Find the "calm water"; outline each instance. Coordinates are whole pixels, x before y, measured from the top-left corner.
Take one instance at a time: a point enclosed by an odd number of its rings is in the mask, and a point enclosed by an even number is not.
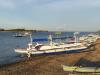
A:
[[[26,47],[28,42],[30,41],[29,36],[23,37],[13,37],[14,34],[15,36],[15,32],[0,32],[0,64],[5,64],[17,61],[17,60],[21,60],[22,58],[19,56],[20,55],[14,52],[14,48],[22,48]],[[50,33],[44,32],[40,32],[36,33],[33,33],[33,36],[31,37],[35,38],[39,37],[38,38],[44,37],[48,37],[48,34]],[[59,36],[73,36],[73,32],[64,32]],[[84,34],[88,34],[89,33],[82,32],[80,36]],[[52,33],[55,38],[55,33],[54,35],[52,31],[51,33],[51,35]]]

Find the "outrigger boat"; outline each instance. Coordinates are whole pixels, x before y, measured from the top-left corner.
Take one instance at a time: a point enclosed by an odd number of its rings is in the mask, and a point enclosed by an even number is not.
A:
[[[63,53],[72,52],[76,52],[81,51],[87,49],[87,46],[85,44],[77,42],[77,40],[74,41],[76,42],[70,43],[54,43],[53,40],[56,39],[62,39],[60,38],[52,38],[52,37],[50,34],[48,40],[47,38],[33,39],[32,38],[30,35],[31,42],[29,43],[27,48],[23,49],[17,48],[19,49],[15,49],[15,52],[22,54],[27,54],[29,58],[32,54],[33,55],[48,54],[52,54]],[[46,44],[47,45],[43,44],[39,44],[38,42],[41,41],[49,41],[49,44],[48,45]],[[38,43],[35,45],[31,44],[34,42]],[[76,35],[75,37],[74,35],[75,39],[77,39]]]

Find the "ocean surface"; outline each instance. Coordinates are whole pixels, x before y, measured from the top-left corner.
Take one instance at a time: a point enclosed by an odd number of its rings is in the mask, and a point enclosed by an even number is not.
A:
[[[29,36],[21,37],[14,37],[13,35],[17,34],[15,33],[17,32],[0,32],[0,65],[6,64],[18,61],[18,60],[22,60],[24,58],[20,57],[20,55],[14,52],[14,48],[23,48],[27,46],[27,45],[30,41],[30,40]],[[57,35],[53,32],[34,32],[36,33],[32,33],[32,37],[35,38],[42,38],[40,37],[44,38],[47,38],[48,36],[48,34],[52,34],[53,37],[60,36],[58,37],[63,36],[64,37],[69,36],[67,37],[73,36],[73,33],[75,32],[63,32],[59,35]],[[89,34],[89,32],[81,32],[80,35],[81,36],[85,34]]]

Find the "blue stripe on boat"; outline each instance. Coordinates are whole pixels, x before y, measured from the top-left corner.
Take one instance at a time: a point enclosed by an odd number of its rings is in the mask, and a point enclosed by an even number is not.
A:
[[[84,49],[72,50],[65,51],[59,52],[53,52],[49,53],[37,54],[32,54],[35,55],[56,55],[60,54],[64,54],[68,53],[66,54],[76,53],[80,53],[82,51],[86,50],[88,48],[82,48]]]

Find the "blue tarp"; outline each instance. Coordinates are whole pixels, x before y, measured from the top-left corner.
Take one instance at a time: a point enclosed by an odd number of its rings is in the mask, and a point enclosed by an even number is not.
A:
[[[41,38],[37,39],[33,39],[33,42],[37,42],[44,41],[48,41],[48,39],[46,38]]]
[[[56,37],[58,38],[53,38],[53,40],[60,39],[62,40],[68,38],[66,37]]]
[[[46,38],[35,38],[37,39],[33,39],[33,42],[37,42],[48,41],[50,39]],[[52,40],[58,40],[56,39],[60,40],[58,39],[63,40],[69,38],[67,37],[54,37],[56,38],[52,38]]]

